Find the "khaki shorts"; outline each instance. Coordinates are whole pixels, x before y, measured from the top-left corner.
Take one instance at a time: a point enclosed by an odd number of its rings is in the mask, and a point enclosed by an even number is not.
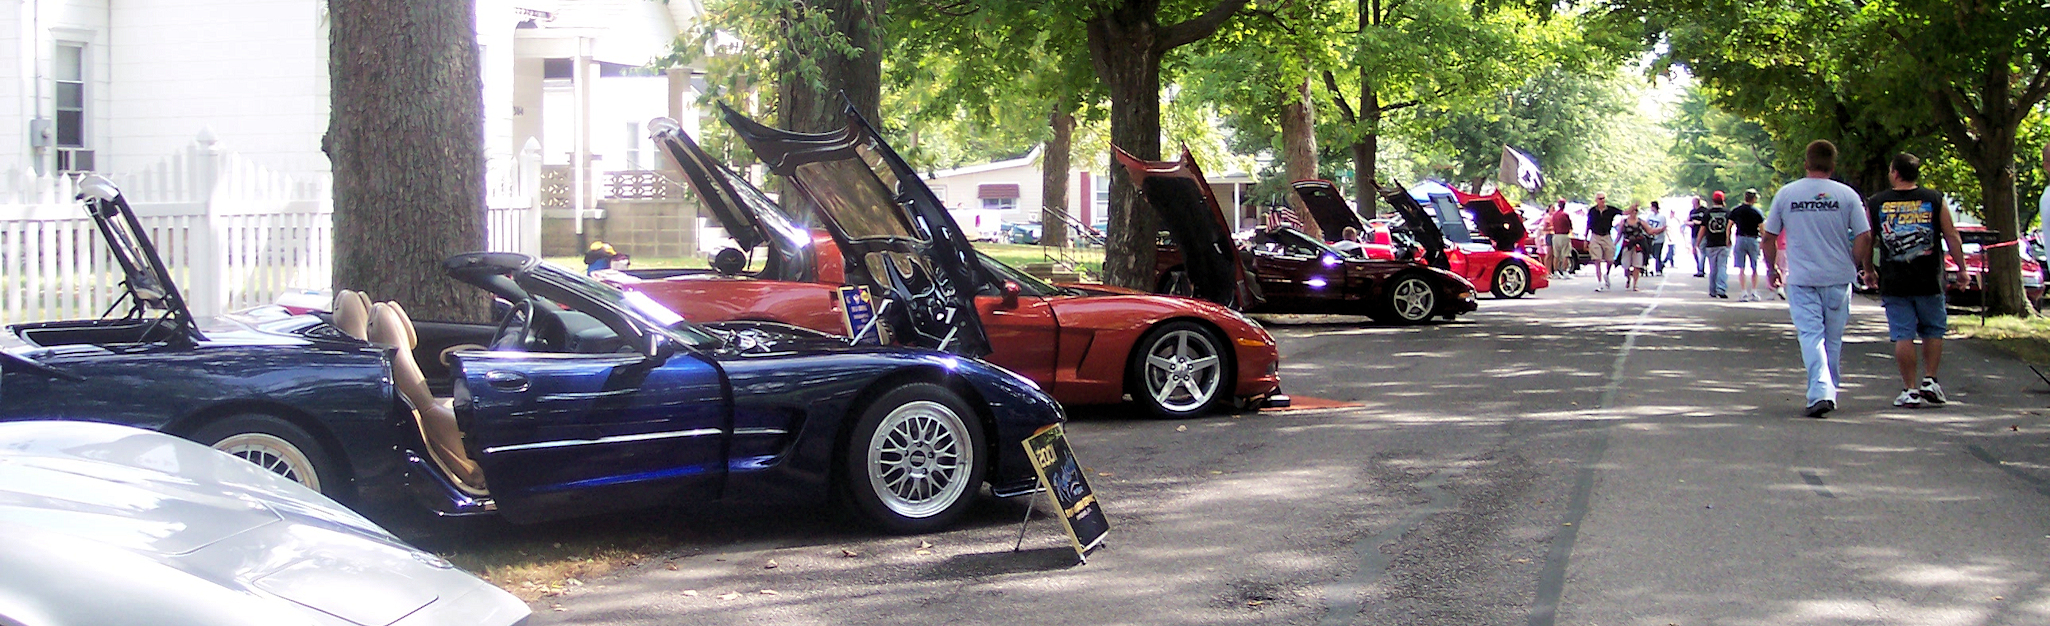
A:
[[[1618,251],[1611,235],[1595,235],[1590,242],[1589,251],[1594,262],[1614,262]]]

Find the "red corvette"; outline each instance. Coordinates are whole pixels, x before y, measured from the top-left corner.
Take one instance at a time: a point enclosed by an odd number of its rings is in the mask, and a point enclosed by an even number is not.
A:
[[[765,127],[727,109],[726,120],[774,172],[791,178],[800,193],[817,206],[828,236],[815,235],[793,225],[783,209],[740,176],[714,161],[674,125],[658,125],[653,136],[705,203],[744,247],[766,246],[769,255],[760,272],[745,273],[746,255],[738,250],[721,251],[712,270],[635,270],[621,282],[695,321],[752,320],[788,324],[841,335],[870,335],[851,328],[838,291],[843,284],[866,286],[877,297],[877,315],[894,340],[980,357],[1026,376],[1066,404],[1110,404],[1129,397],[1159,417],[1191,416],[1231,402],[1244,406],[1287,406],[1290,399],[1279,390],[1277,345],[1262,327],[1231,309],[1202,301],[1158,296],[1103,286],[1051,285],[974,251],[958,226],[913,170],[851,109],[846,128],[826,134],[796,134]]]
[[[1949,278],[1947,290],[1948,302],[1972,307],[1981,304],[1983,299],[1986,258],[1985,247],[1999,243],[1997,234],[1979,225],[1958,225],[1958,231],[1964,244],[1966,268],[1959,268],[1946,256],[1944,262]],[[2021,261],[2021,271],[2025,293],[2031,302],[2040,301],[2044,292],[2040,264],[2024,255]]]
[[[1399,184],[1383,192],[1401,217],[1388,231],[1365,228],[1333,183],[1321,180],[1302,180],[1292,185],[1328,236],[1348,226],[1379,234],[1385,240],[1368,242],[1360,249],[1367,258],[1410,261],[1444,268],[1469,280],[1477,290],[1489,291],[1497,298],[1514,299],[1549,286],[1549,273],[1543,263],[1515,249],[1526,236],[1526,228],[1510,203],[1498,192],[1477,196],[1453,190],[1462,211],[1470,211],[1481,233],[1487,236],[1491,243],[1457,243],[1448,241],[1430,215]]]

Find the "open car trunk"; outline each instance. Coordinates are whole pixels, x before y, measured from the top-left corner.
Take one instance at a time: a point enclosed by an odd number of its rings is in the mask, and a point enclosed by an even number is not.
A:
[[[1154,209],[1182,253],[1183,265],[1195,297],[1241,310],[1254,306],[1261,301],[1248,276],[1230,228],[1212,190],[1192,155],[1185,149],[1179,161],[1149,161],[1137,158],[1113,145],[1114,154],[1144,198]]]

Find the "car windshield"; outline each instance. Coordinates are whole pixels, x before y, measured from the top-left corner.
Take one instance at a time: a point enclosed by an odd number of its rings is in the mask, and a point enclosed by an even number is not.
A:
[[[534,267],[531,275],[545,279],[546,284],[569,292],[584,299],[603,303],[638,318],[649,326],[665,330],[680,342],[697,347],[716,345],[722,341],[708,331],[687,321],[680,315],[641,293],[624,291],[582,275],[566,271],[546,263]],[[546,290],[522,281],[522,288],[545,292]]]
[[[1021,292],[1027,295],[1044,296],[1065,293],[1064,289],[1057,287],[1007,265],[977,250],[975,254],[998,286],[1004,281],[1015,282],[1021,286]]]

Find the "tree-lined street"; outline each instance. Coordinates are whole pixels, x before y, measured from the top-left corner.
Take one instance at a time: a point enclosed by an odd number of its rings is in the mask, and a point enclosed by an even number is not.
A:
[[[2043,417],[2045,384],[2014,358],[1958,341],[1944,367],[1952,405],[1916,411],[1890,407],[1893,370],[1877,305],[1859,298],[1845,357],[1844,407],[1824,421],[1800,417],[1802,380],[1782,302],[1732,303],[1704,298],[1700,280],[1675,276],[1638,295],[1594,294],[1586,281],[1568,281],[1533,299],[1489,303],[1469,321],[1418,328],[1361,327],[1354,318],[1283,317],[1266,324],[1283,344],[1285,387],[1293,394],[1358,405],[1153,422],[1116,410],[1076,413],[1069,433],[1113,522],[1109,546],[1076,566],[1055,521],[1042,515],[1026,530],[1023,552],[1011,552],[1024,504],[985,500],[960,530],[921,537],[878,537],[814,511],[685,514],[686,545],[536,604],[542,624],[775,623],[1822,624],[2039,624],[2050,615],[2050,421]]]

